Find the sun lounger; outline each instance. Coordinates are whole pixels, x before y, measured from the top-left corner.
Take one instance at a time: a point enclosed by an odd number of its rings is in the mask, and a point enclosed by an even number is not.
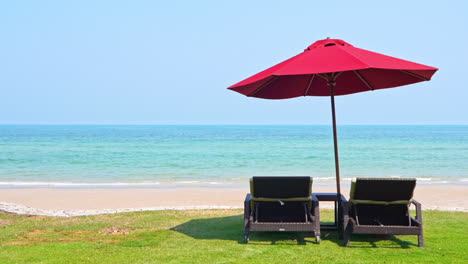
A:
[[[422,215],[420,203],[412,199],[413,193],[416,183],[416,179],[394,179],[372,178],[359,178],[352,182],[349,203],[343,203],[344,223],[345,230],[344,237],[344,245],[349,246],[351,234],[371,234],[406,235],[418,235],[418,247],[424,247]],[[416,208],[416,217],[412,219],[409,209],[410,204],[414,204]]]
[[[283,177],[253,177],[250,182],[250,189],[251,193],[247,194],[244,204],[244,240],[247,244],[249,240],[249,232],[258,231],[300,232],[312,232],[316,238],[316,242],[320,244],[320,223],[318,201],[311,193],[312,177],[301,177],[285,176]]]

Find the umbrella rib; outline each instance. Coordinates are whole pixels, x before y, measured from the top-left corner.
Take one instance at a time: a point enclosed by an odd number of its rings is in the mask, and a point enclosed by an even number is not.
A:
[[[343,71],[339,72],[335,72],[323,74],[315,74],[322,78],[328,82],[332,81],[336,81],[336,79],[344,72]]]
[[[353,71],[359,78],[368,88],[369,90],[373,91],[374,89],[372,87],[367,81],[357,70],[353,70]]]
[[[336,79],[344,72],[342,71],[340,72],[336,72],[334,75],[334,79],[336,82]]]
[[[322,74],[315,74],[318,76],[327,81],[330,79],[326,76],[327,75]]]
[[[308,92],[315,77],[315,74],[313,74],[310,79],[309,83],[304,93],[304,96],[306,96]]]
[[[252,97],[250,96],[252,96],[258,92],[262,89],[264,88],[272,82],[276,80],[276,79],[280,77],[278,76],[274,76],[274,78],[272,78],[272,79],[268,81],[264,84],[251,93],[246,96]]]
[[[420,75],[416,74],[406,70],[402,70],[400,71],[404,73],[423,80],[425,81],[428,81],[429,79]]]

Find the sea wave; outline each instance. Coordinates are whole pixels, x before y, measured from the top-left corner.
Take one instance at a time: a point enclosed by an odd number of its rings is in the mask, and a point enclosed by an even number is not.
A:
[[[81,183],[75,182],[45,182],[33,181],[29,182],[23,181],[4,181],[0,183],[0,188],[30,187],[46,187],[52,188],[56,187],[60,188],[89,187],[106,187],[110,188],[115,187],[149,187],[156,186],[160,187],[181,186],[193,186],[224,185],[232,185],[233,182],[204,181],[174,181],[152,182],[103,182],[97,183],[85,182]]]
[[[433,180],[433,178],[416,178],[418,182],[419,181],[429,182]]]
[[[331,181],[335,180],[335,177],[314,177],[313,180],[316,181]]]
[[[121,182],[99,183],[85,183],[63,182],[34,182],[14,181],[9,182],[0,182],[0,186],[7,187],[17,187],[15,186],[22,187],[92,187],[97,186],[95,187],[102,186],[147,186],[160,185],[160,182],[135,182],[131,183]]]
[[[0,188],[30,188],[34,187],[43,188],[119,188],[146,187],[168,188],[190,186],[199,186],[240,187],[244,187],[248,186],[248,178],[243,179],[229,180],[213,180],[209,179],[191,180],[179,180],[175,181],[167,180],[160,181],[120,182],[57,182],[35,181],[0,181]],[[468,178],[451,178],[451,179],[431,177],[417,177],[417,183],[425,185],[450,184],[461,185],[468,185]],[[314,177],[314,182],[319,185],[335,185],[335,177]],[[341,179],[341,185],[349,185],[354,177],[345,177]],[[402,178],[404,177],[386,176],[390,178]]]

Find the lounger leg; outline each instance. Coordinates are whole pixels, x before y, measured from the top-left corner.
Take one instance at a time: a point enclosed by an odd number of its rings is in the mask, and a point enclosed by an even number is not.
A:
[[[351,233],[349,227],[348,227],[344,230],[343,235],[343,246],[348,247],[350,243],[350,239]]]
[[[247,244],[249,240],[249,219],[245,219],[244,226],[244,243],[246,243]]]
[[[344,239],[345,234],[347,230],[347,228],[349,221],[349,204],[347,200],[341,195],[340,199],[338,202],[338,210],[339,214],[338,225],[338,229],[339,239]]]
[[[315,239],[317,244],[320,244],[321,240],[320,233],[319,233],[315,235]]]
[[[423,234],[419,235],[418,236],[418,247],[424,247],[424,239]]]
[[[312,198],[312,207],[314,220],[315,226],[315,230],[314,235],[315,233],[315,239],[317,244],[320,244],[321,240],[320,233],[320,216],[319,201],[316,196],[313,195]]]
[[[251,194],[247,194],[247,195],[244,202],[244,243],[248,243],[249,239],[250,223],[251,219],[252,221],[251,203]]]

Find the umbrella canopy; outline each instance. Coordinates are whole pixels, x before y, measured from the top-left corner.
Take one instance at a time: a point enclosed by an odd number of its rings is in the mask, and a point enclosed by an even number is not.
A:
[[[302,96],[331,96],[335,157],[335,161],[337,188],[338,195],[340,195],[340,183],[338,149],[334,100],[334,95],[343,95],[379,89],[396,87],[429,80],[438,69],[436,68],[412,62],[357,48],[342,40],[341,39],[327,39],[317,41],[308,47],[301,53],[289,59],[227,88],[248,96],[269,99],[284,99]]]

